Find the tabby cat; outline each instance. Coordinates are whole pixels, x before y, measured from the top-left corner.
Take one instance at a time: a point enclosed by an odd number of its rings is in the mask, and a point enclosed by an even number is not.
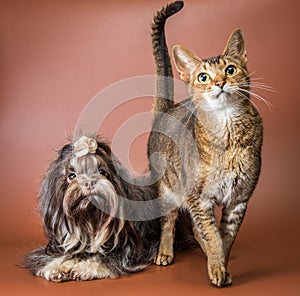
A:
[[[181,78],[186,84],[189,97],[176,105],[173,99],[172,69],[165,39],[164,26],[167,18],[181,9],[184,2],[177,1],[161,9],[154,18],[152,28],[153,51],[157,68],[157,92],[155,100],[153,125],[148,144],[148,154],[152,176],[155,180],[164,215],[162,219],[162,231],[159,252],[154,262],[158,265],[170,265],[174,259],[173,246],[175,232],[174,228],[176,219],[181,211],[187,211],[192,219],[194,235],[207,257],[208,275],[213,284],[217,286],[226,286],[232,283],[231,275],[227,271],[228,260],[230,251],[244,217],[249,199],[253,192],[257,183],[261,166],[261,152],[263,128],[262,119],[250,100],[250,83],[245,44],[242,32],[238,29],[233,31],[222,54],[208,59],[201,59],[194,53],[179,45],[173,47],[174,62]],[[222,207],[222,215],[220,223],[217,222],[214,212],[216,206]],[[165,158],[152,158],[158,153]]]

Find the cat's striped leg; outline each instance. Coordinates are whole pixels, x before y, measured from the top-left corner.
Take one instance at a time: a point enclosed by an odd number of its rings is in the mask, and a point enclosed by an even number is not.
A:
[[[208,273],[210,279],[214,285],[219,286],[223,286],[230,285],[232,282],[230,274],[227,272],[225,262],[225,255],[223,247],[223,243],[220,234],[216,221],[213,208],[213,202],[207,200],[202,203],[195,203],[189,207],[191,214],[195,227],[195,231],[197,231],[201,241],[204,245],[207,257]],[[195,237],[197,238],[197,234]]]
[[[193,227],[193,231],[195,239],[196,239],[200,246],[202,250],[205,254],[206,256],[207,250],[206,252],[206,247],[205,242],[200,235],[198,229],[194,224]]]
[[[247,207],[247,202],[245,201],[243,202],[235,203],[223,208],[222,212],[222,216],[220,224],[220,231],[223,242],[225,254],[226,262],[225,260],[226,266],[227,266],[231,249],[240,227],[244,218]]]
[[[175,231],[175,222],[178,215],[178,209],[175,209],[167,214],[167,215],[162,217],[161,220],[161,237],[159,249],[158,253],[155,259],[155,264],[164,266],[169,265],[173,262],[174,256],[174,250],[173,250]]]

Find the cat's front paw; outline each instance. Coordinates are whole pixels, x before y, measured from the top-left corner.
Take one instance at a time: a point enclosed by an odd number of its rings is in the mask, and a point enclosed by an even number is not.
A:
[[[169,255],[163,254],[158,254],[155,259],[155,264],[161,266],[166,266],[172,264],[172,263],[174,259],[174,258],[173,254],[167,254]]]
[[[224,269],[226,268],[218,267],[211,267],[213,268],[209,268],[209,276],[212,282],[212,284],[218,287],[222,287],[227,286],[232,284],[232,280],[231,275]]]

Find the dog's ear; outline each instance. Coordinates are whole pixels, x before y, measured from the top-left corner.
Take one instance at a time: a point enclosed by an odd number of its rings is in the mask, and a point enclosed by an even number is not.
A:
[[[73,151],[73,146],[72,144],[68,144],[64,146],[58,153],[58,158],[57,160],[61,161],[66,160],[69,155],[70,157]]]
[[[72,145],[68,144],[62,148],[59,152],[57,159],[52,162],[44,177],[39,194],[39,209],[40,213],[43,218],[43,224],[45,235],[51,240],[56,238],[54,237],[61,237],[63,229],[66,229],[64,214],[63,209],[63,201],[64,195],[67,189],[68,185],[66,178],[66,166],[67,162],[72,154]]]
[[[42,212],[46,211],[51,202],[60,201],[64,194],[67,187],[66,176],[66,171],[67,163],[71,157],[73,149],[72,144],[66,144],[62,149],[58,151],[58,155],[56,159],[51,163],[42,181],[40,193],[39,192],[40,205]]]
[[[99,141],[97,141],[98,149],[97,151],[100,156],[104,155],[102,154],[110,156],[112,154],[111,149],[106,143]]]

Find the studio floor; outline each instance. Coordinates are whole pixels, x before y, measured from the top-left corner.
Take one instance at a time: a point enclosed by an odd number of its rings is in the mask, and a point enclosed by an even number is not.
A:
[[[174,263],[167,267],[160,267],[152,265],[144,271],[128,276],[124,276],[117,279],[108,279],[80,282],[51,283],[44,279],[31,276],[27,270],[16,266],[21,262],[23,254],[39,244],[39,242],[22,242],[6,244],[1,244],[0,252],[1,256],[0,286],[2,295],[14,296],[21,295],[52,295],[106,295],[116,296],[155,295],[159,296],[168,295],[226,295],[289,296],[298,296],[300,291],[300,256],[299,247],[300,243],[299,234],[296,230],[296,224],[294,234],[290,225],[288,231],[285,225],[276,224],[273,220],[273,228],[268,225],[256,225],[253,229],[253,224],[245,222],[231,254],[229,269],[233,277],[233,285],[225,288],[216,288],[211,285],[208,279],[206,269],[206,260],[200,249],[177,252]],[[255,213],[249,214],[248,220],[255,218]]]

